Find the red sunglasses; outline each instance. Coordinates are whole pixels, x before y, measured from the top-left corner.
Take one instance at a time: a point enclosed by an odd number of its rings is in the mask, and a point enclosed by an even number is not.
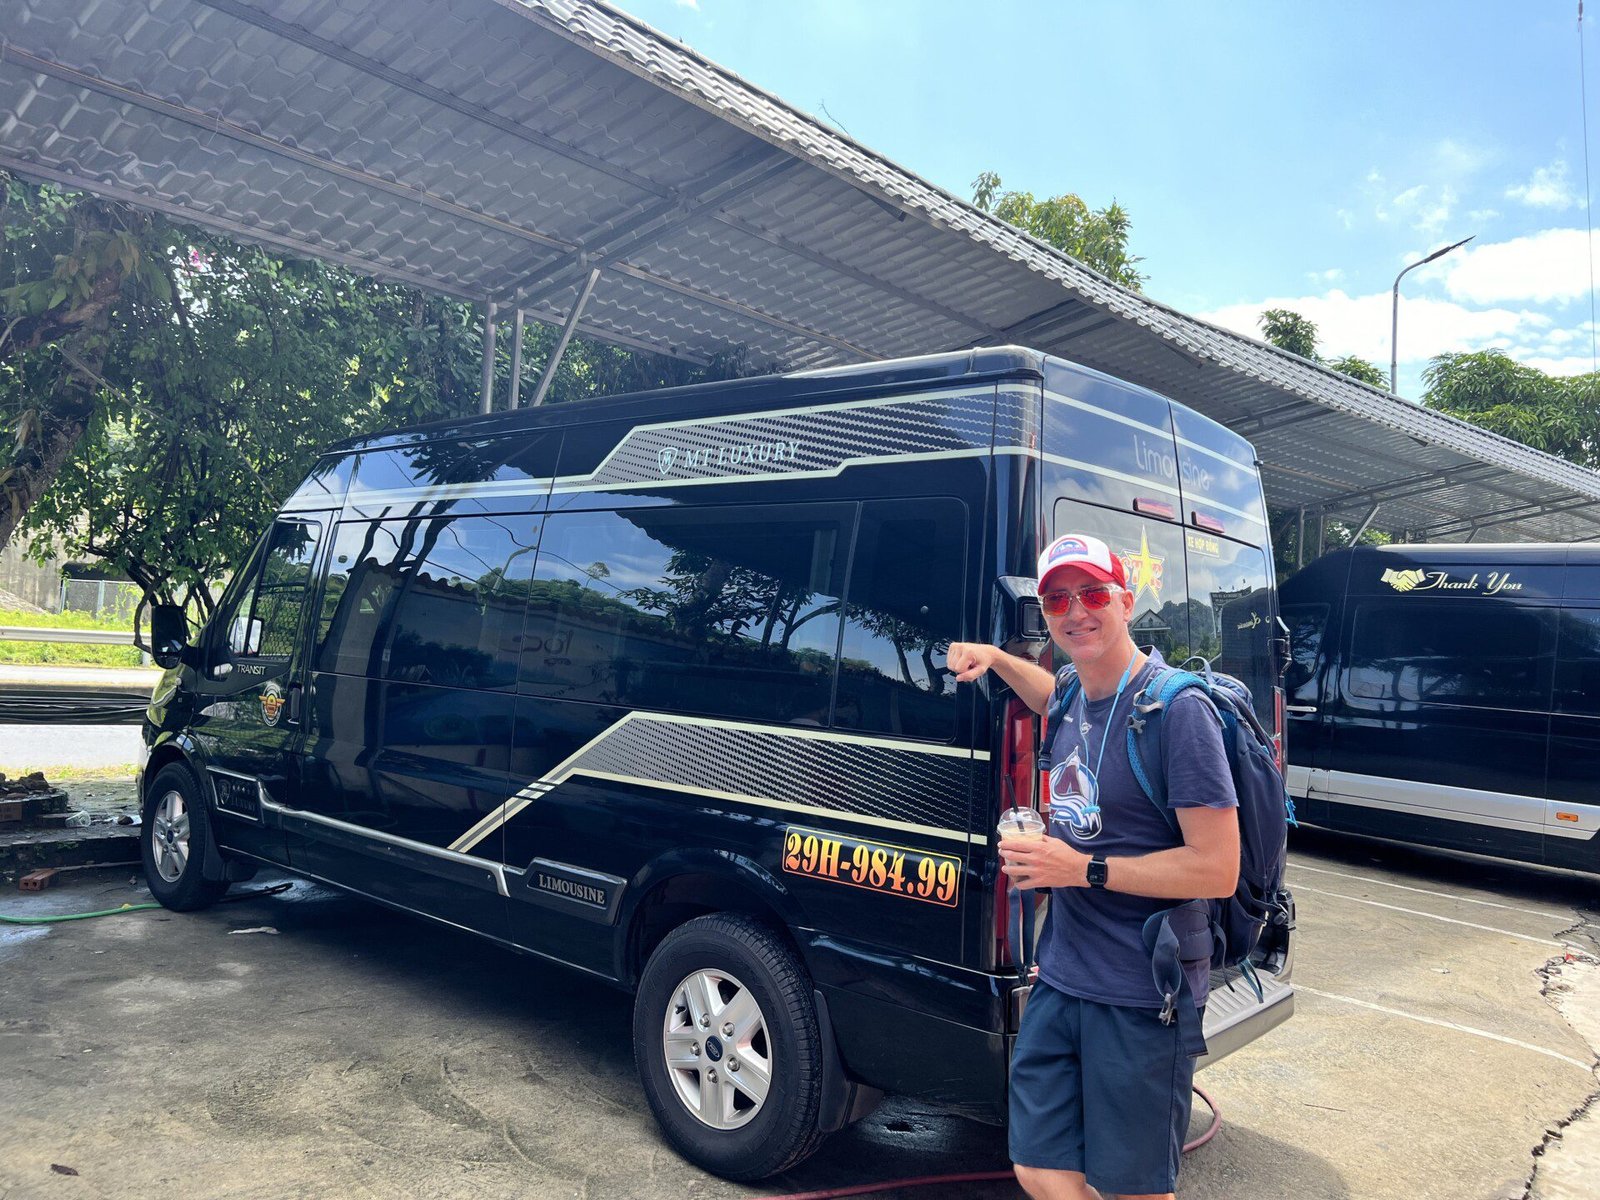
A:
[[[1115,585],[1101,584],[1083,588],[1076,592],[1066,591],[1050,591],[1040,595],[1040,602],[1044,613],[1050,616],[1063,616],[1069,612],[1074,599],[1081,601],[1086,611],[1098,611],[1108,607],[1114,594],[1125,590]]]

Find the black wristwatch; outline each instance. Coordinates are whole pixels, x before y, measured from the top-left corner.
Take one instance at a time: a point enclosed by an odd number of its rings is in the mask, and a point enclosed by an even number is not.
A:
[[[1103,854],[1096,853],[1086,866],[1086,876],[1088,885],[1092,888],[1104,889],[1107,885],[1108,879],[1107,863]]]

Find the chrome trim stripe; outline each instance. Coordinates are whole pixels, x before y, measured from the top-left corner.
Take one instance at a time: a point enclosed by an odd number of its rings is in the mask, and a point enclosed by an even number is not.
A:
[[[613,983],[617,982],[615,977],[502,937],[497,936],[400,903],[282,862],[246,851],[230,850],[231,854],[246,857],[313,882],[324,884],[341,892],[359,897],[397,911],[429,920],[535,956],[550,962]],[[300,810],[284,810],[294,814]]]
[[[495,879],[498,892],[503,897],[509,897],[504,865],[478,856],[459,852],[353,824],[306,810],[293,808],[263,799],[263,805],[282,816],[286,815],[365,837],[404,849],[485,870]]]
[[[1336,771],[1330,771],[1321,797],[1332,803],[1388,810],[1429,818],[1581,840],[1591,840],[1600,828],[1600,808],[1574,805],[1569,808],[1589,817],[1593,826],[1562,827],[1547,819],[1551,802],[1543,798]]]

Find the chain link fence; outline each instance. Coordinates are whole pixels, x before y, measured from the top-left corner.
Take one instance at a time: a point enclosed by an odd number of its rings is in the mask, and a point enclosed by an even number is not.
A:
[[[136,584],[125,580],[67,579],[61,584],[62,611],[84,613],[103,619],[131,623],[142,593]]]

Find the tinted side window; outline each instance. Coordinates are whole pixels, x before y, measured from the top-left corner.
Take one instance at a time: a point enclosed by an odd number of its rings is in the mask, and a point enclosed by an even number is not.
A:
[[[1356,610],[1347,690],[1356,703],[1363,699],[1541,710],[1549,704],[1555,636],[1553,612],[1488,599],[1437,603],[1423,601],[1362,603]]]
[[[1185,533],[1189,591],[1190,652],[1211,661],[1216,669],[1239,678],[1250,688],[1256,712],[1270,729],[1273,718],[1272,688],[1276,682],[1271,646],[1275,625],[1265,554],[1259,549],[1192,530]]]
[[[547,519],[532,589],[522,673],[523,687],[538,694],[593,702],[815,725],[828,724],[845,556],[853,504],[701,509],[683,508],[561,514]]]
[[[380,677],[394,603],[399,591],[404,558],[400,543],[401,536],[415,537],[417,522],[341,522],[335,535],[319,618],[315,668],[320,671],[371,677]]]
[[[961,630],[965,552],[965,507],[954,499],[867,502],[863,507],[851,569],[835,719],[835,725],[947,741],[956,731],[956,684],[945,664],[945,651]]]
[[[1299,697],[1299,703],[1315,703],[1314,687],[1323,637],[1329,613],[1329,606],[1324,604],[1287,605],[1282,610],[1283,619],[1289,630],[1289,663],[1284,675],[1284,688],[1290,698]]]
[[[287,658],[292,655],[321,531],[319,522],[283,520],[275,522],[262,555],[260,572],[248,601],[241,606],[229,630],[228,649],[235,658],[258,657]]]
[[[1600,716],[1600,609],[1568,609],[1559,613],[1558,652],[1555,688],[1555,710],[1561,712]]]
[[[397,602],[384,677],[396,681],[478,689],[510,689],[515,685],[525,605],[537,541],[537,518],[522,516],[489,517],[436,518],[416,524],[421,529],[408,553],[404,583]]]

